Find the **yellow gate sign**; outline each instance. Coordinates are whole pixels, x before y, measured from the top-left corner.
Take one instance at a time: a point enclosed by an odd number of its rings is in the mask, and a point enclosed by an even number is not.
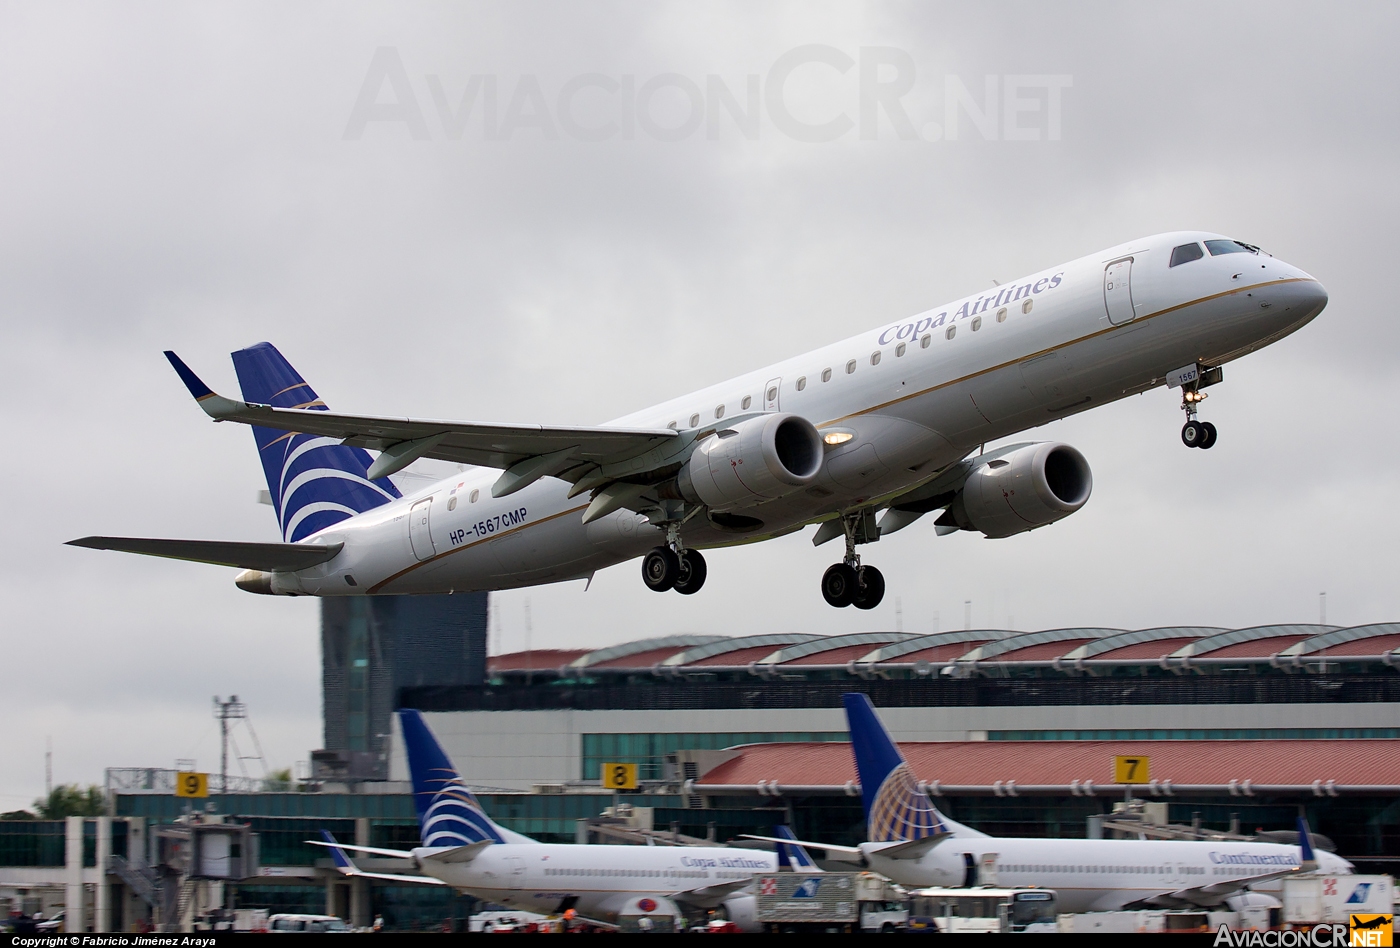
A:
[[[1149,783],[1150,758],[1146,756],[1115,756],[1114,764],[1115,783],[1125,785]]]
[[[614,790],[635,790],[638,786],[638,765],[634,763],[611,762],[602,764],[602,784],[605,789]]]
[[[208,774],[196,772],[177,772],[176,781],[175,796],[182,798],[208,798]]]

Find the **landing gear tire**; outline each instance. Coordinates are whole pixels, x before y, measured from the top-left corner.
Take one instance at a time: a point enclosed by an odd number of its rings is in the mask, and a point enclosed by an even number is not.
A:
[[[859,591],[859,579],[855,568],[845,563],[839,563],[830,567],[823,576],[821,586],[823,596],[830,606],[842,608],[852,604]]]
[[[872,566],[861,566],[857,572],[859,589],[851,602],[856,608],[866,610],[872,609],[879,605],[885,593],[885,583],[882,573],[876,568]]]
[[[645,584],[653,591],[664,592],[674,588],[681,572],[681,568],[678,555],[668,547],[658,546],[648,553],[643,559],[642,572]]]
[[[676,592],[685,595],[691,595],[699,591],[704,584],[707,576],[707,566],[705,560],[698,550],[686,549],[679,557],[679,571],[673,587]]]
[[[1207,437],[1205,424],[1191,419],[1184,425],[1181,434],[1182,441],[1188,447],[1202,447]]]
[[[1209,449],[1216,443],[1217,437],[1217,429],[1212,423],[1208,422],[1200,422],[1204,435],[1199,445],[1200,449]]]

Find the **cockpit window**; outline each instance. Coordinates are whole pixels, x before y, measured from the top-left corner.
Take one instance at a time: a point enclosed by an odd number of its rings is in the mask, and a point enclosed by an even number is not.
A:
[[[1200,259],[1205,255],[1198,244],[1193,242],[1175,247],[1172,252],[1169,265],[1171,267]]]
[[[1235,253],[1246,252],[1257,253],[1260,248],[1235,240],[1218,239],[1205,241],[1206,246],[1212,256]]]

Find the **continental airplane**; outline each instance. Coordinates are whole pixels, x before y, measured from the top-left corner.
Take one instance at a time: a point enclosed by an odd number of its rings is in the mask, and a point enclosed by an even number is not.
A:
[[[252,426],[284,542],[255,543],[88,536],[72,544],[241,567],[236,585],[251,592],[287,595],[423,594],[505,589],[591,577],[594,571],[641,556],[643,580],[652,590],[695,594],[706,581],[705,549],[761,541],[817,525],[813,543],[844,540],[844,558],[824,572],[821,593],[833,607],[875,608],[885,584],[877,567],[863,564],[857,549],[935,512],[937,534],[966,530],[1001,539],[1054,523],[1083,507],[1093,487],[1089,464],[1076,448],[1057,442],[1022,442],[982,451],[979,446],[1162,385],[1180,389],[1186,420],[1180,437],[1188,447],[1211,449],[1218,431],[1198,415],[1208,387],[1223,380],[1223,365],[1291,334],[1322,312],[1328,296],[1316,278],[1248,244],[1211,233],[1179,232],[1143,238],[1068,262],[629,415],[601,427],[545,427],[333,413],[273,346],[265,342],[233,353],[242,399],[218,396],[171,351],[166,356],[202,409],[214,420]],[[473,466],[431,486],[402,491],[390,477],[422,457]]]
[[[1277,891],[1280,879],[1303,871],[1320,871],[1330,875],[1351,874],[1353,865],[1335,854],[1314,850],[1305,821],[1298,819],[1300,845],[1228,841],[1104,840],[992,837],[951,820],[936,809],[864,694],[847,694],[844,701],[867,825],[867,842],[853,848],[806,841],[800,845],[827,849],[829,857],[858,862],[904,886],[971,886],[984,883],[1007,886],[1041,886],[1056,889],[1062,911],[1073,913],[1147,907],[1172,907],[1265,904],[1252,890]],[[790,844],[791,838],[749,837]]]
[[[343,875],[422,884],[447,885],[478,898],[517,909],[548,914],[572,909],[586,918],[612,925],[626,916],[682,916],[681,906],[693,909],[719,909],[745,931],[759,931],[752,882],[753,874],[778,872],[779,864],[805,868],[814,865],[802,848],[784,840],[778,853],[722,847],[545,844],[499,826],[490,819],[416,710],[399,711],[423,845],[408,851],[341,844],[323,830],[323,840],[306,842],[331,849],[336,866]],[[360,871],[343,850],[411,860],[425,876]]]

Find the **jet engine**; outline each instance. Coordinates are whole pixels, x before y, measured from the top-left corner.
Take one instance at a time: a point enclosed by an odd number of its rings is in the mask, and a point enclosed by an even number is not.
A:
[[[941,526],[980,531],[990,538],[1006,537],[1058,521],[1081,508],[1088,501],[1092,488],[1092,477],[1088,463],[1081,453],[1067,444],[1050,442],[1028,445],[977,466],[969,475],[950,506],[937,522]]]
[[[690,501],[704,503],[716,511],[750,506],[781,497],[811,483],[817,476],[823,460],[822,440],[814,425],[803,417],[788,413],[772,413],[749,419],[719,430],[698,444],[678,474],[678,487],[682,497]]]

